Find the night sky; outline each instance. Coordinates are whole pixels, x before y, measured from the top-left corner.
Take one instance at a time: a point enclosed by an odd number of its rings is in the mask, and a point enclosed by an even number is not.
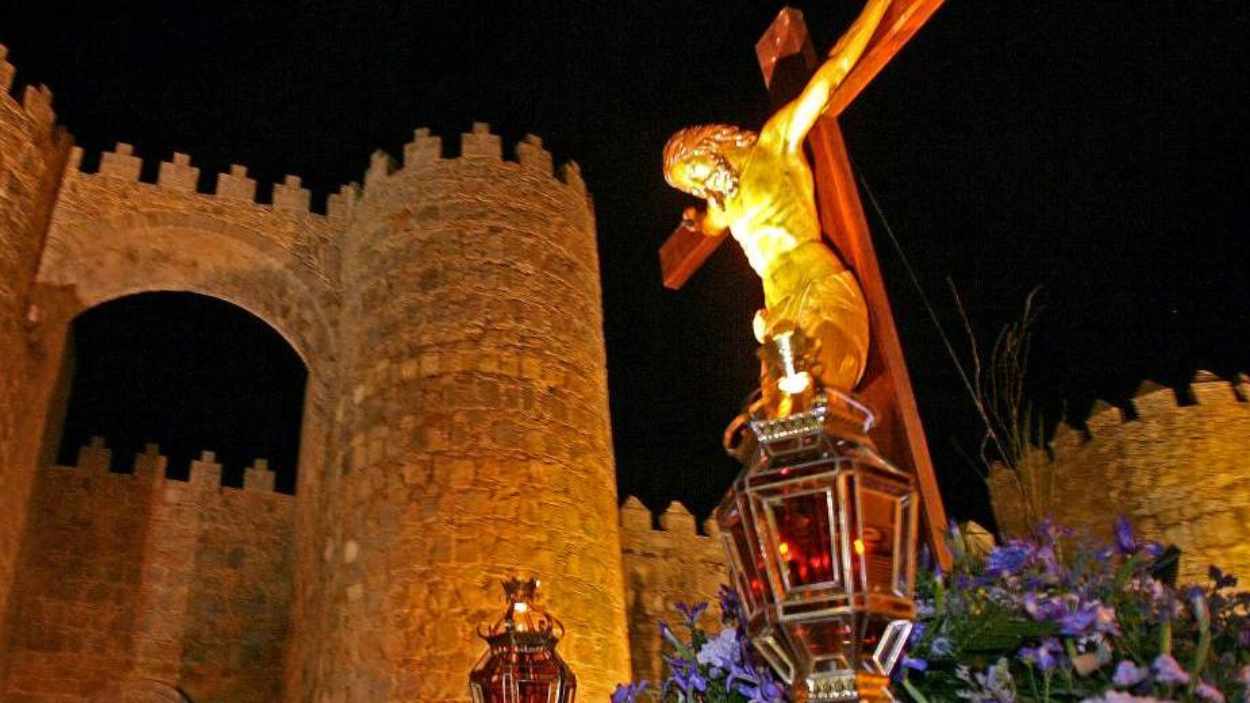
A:
[[[97,3],[3,3],[0,41],[8,45],[21,82],[46,82],[56,93],[57,113],[89,154],[125,140],[154,165],[175,150],[190,153],[206,181],[233,162],[245,163],[262,186],[298,173],[319,200],[342,182],[359,180],[376,147],[398,155],[415,127],[428,126],[453,145],[474,120],[489,121],[509,144],[527,132],[539,133],[558,158],[579,160],[597,205],[619,487],[657,509],[676,498],[706,515],[737,469],[720,451],[720,434],[756,381],[750,318],[763,299],[758,282],[737,246],[724,246],[682,292],[661,288],[656,253],[690,199],[664,185],[659,150],[671,132],[688,124],[719,120],[757,129],[770,111],[752,47],[782,4],[762,1],[517,3],[337,2],[311,0],[295,3],[177,3],[156,12],[127,12]],[[1246,248],[1250,6],[1236,2],[1094,2],[996,3],[951,0],[841,118],[851,154],[948,333],[965,349],[947,278],[959,289],[983,344],[1016,315],[1031,288],[1044,286],[1029,387],[1049,417],[1081,417],[1096,396],[1120,402],[1144,378],[1179,386],[1199,367],[1227,375],[1250,368],[1250,249]],[[298,399],[299,369],[272,373],[264,384],[242,364],[235,324],[200,304],[157,298],[100,308],[102,335],[77,330],[82,355],[102,346],[123,348],[146,369],[183,363],[163,373],[189,399],[208,390],[236,399],[229,411],[141,414],[144,428],[109,418],[152,400],[120,371],[94,373],[95,388],[75,395],[116,399],[93,405],[95,426],[116,428],[115,447],[159,440],[176,458],[209,446],[239,464],[264,451],[288,471],[294,457],[292,413],[273,410],[275,393]],[[948,509],[959,518],[989,519],[981,481],[956,448],[975,451],[977,418],[880,218],[869,215]],[[800,3],[818,47],[827,47],[860,8],[859,2]],[[221,321],[215,332],[189,337],[162,325],[195,316]],[[122,336],[121,318],[142,319],[146,335]],[[221,345],[187,355],[178,346]]]

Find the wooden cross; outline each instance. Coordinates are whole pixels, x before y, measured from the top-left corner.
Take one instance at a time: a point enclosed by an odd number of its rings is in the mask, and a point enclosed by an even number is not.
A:
[[[855,67],[833,93],[827,112],[808,136],[816,183],[816,194],[823,232],[860,281],[869,311],[871,342],[864,378],[857,392],[878,414],[878,423],[870,435],[886,458],[917,477],[928,542],[943,568],[950,568],[950,556],[945,544],[947,520],[887,295],[843,137],[836,118],[942,4],[942,0],[895,0],[887,11],[875,36]],[[797,95],[818,63],[801,12],[785,7],[755,46],[760,66],[777,108]],[[680,226],[659,250],[664,286],[679,289],[727,237],[712,237]]]

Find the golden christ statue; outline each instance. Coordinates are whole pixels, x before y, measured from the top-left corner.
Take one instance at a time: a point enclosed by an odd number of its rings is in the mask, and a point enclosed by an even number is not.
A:
[[[664,147],[664,174],[669,185],[708,201],[704,213],[689,207],[684,214],[685,225],[713,237],[729,229],[763,282],[766,308],[755,315],[754,330],[758,341],[786,347],[801,340],[812,346],[809,353],[801,353],[810,368],[796,372],[792,363],[770,374],[765,363],[765,378],[772,376],[786,393],[801,393],[808,381],[807,370],[825,387],[851,392],[862,377],[868,353],[869,327],[867,306],[856,278],[823,241],[814,195],[813,176],[803,150],[805,137],[825,111],[832,94],[861,57],[891,0],[869,0],[860,16],[836,44],[799,96],[774,114],[758,134],[730,125],[717,124],[686,128],[676,133]],[[785,379],[801,378],[800,385],[786,388]]]

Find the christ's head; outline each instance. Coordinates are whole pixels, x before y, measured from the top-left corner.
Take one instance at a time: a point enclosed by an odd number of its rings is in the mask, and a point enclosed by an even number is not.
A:
[[[664,174],[668,183],[678,189],[709,201],[718,207],[724,207],[726,200],[737,194],[739,174],[728,157],[730,151],[748,148],[756,143],[757,133],[724,124],[712,124],[681,129],[670,138],[664,149]]]

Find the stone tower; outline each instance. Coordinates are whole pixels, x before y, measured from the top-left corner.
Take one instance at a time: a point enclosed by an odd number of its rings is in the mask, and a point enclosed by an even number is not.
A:
[[[485,646],[472,636],[474,625],[492,622],[502,607],[498,580],[512,573],[538,576],[551,609],[571,633],[560,647],[579,678],[585,700],[605,700],[615,682],[627,679],[628,659],[608,407],[593,211],[575,166],[563,169],[564,183],[553,179],[551,157],[532,136],[517,147],[517,163],[503,161],[500,140],[479,123],[463,138],[460,158],[443,159],[440,140],[419,129],[397,171],[386,154],[375,154],[343,239],[343,385],[338,409],[342,473],[332,498],[327,594],[335,620],[322,635],[319,690],[358,700],[444,701],[465,696],[464,676]]]
[[[89,701],[152,679],[195,700],[274,701],[273,695],[235,677],[231,695],[213,697],[205,667],[263,641],[268,661],[282,661],[282,701],[324,703],[465,701],[468,671],[485,646],[473,632],[498,617],[502,603],[498,580],[509,575],[538,576],[547,606],[568,628],[560,651],[578,674],[582,700],[601,701],[630,671],[593,209],[576,166],[554,174],[551,156],[533,136],[516,146],[515,161],[504,160],[501,140],[480,123],[462,138],[460,157],[443,158],[441,140],[419,129],[398,170],[384,154],[375,155],[361,187],[345,186],[319,214],[296,176],[275,185],[269,202],[257,202],[257,184],[240,165],[216,176],[213,192],[204,192],[199,170],[184,153],[157,165],[155,182],[142,181],[143,161],[125,143],[102,155],[95,173],[80,168],[82,153],[56,125],[47,89],[29,88],[21,101],[8,95],[14,73],[0,50],[0,486],[0,700],[12,691],[30,701]],[[107,458],[56,468],[40,453],[54,438],[67,333],[74,315],[110,300],[142,291],[187,291],[223,299],[255,314],[287,339],[309,370],[295,497],[250,497],[207,479],[196,484],[196,500],[159,472],[107,474]],[[40,545],[70,541],[98,544],[93,528],[116,522],[151,548],[66,550],[50,555]],[[133,621],[109,616],[91,594],[128,594],[141,582],[140,602],[184,603],[176,617],[137,605]],[[258,504],[272,505],[265,566],[249,556],[246,530]],[[248,592],[215,591],[212,609],[185,584],[208,583],[200,569],[212,567]],[[174,546],[157,518],[210,505]],[[46,598],[33,574],[56,574],[69,559],[93,581],[69,580]],[[117,501],[58,500],[60,486],[107,485]],[[168,572],[155,555],[195,555],[175,579],[142,576]],[[251,617],[215,617],[263,606],[272,626],[262,640]],[[10,636],[21,642],[20,678],[11,673]],[[222,648],[203,646],[228,628]],[[109,647],[77,647],[73,642],[98,640]],[[47,520],[27,516],[36,502]],[[58,524],[52,543],[40,530]],[[115,505],[146,506],[120,515]],[[107,456],[101,443],[84,456]]]

